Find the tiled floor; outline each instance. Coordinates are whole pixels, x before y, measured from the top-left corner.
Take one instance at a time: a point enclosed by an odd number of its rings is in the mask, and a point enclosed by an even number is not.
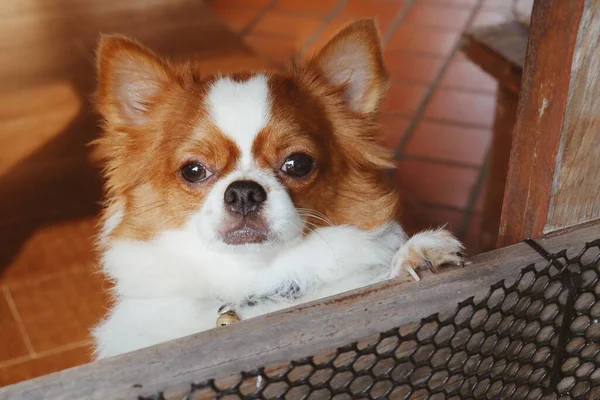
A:
[[[18,256],[12,268],[4,272],[0,280],[0,386],[27,379],[90,361],[91,350],[89,340],[89,330],[104,314],[108,303],[107,284],[96,271],[95,254],[91,246],[76,246],[83,241],[58,241],[56,238],[91,237],[96,230],[96,218],[90,218],[39,229],[27,243],[34,249],[23,249],[33,256],[27,261]],[[56,254],[46,254],[41,251],[35,252],[36,244],[56,240],[50,247]],[[56,264],[57,257],[64,262]],[[31,263],[31,259],[36,259],[37,263]]]
[[[271,59],[276,67],[281,67],[293,53],[312,53],[347,22],[360,17],[377,17],[383,34],[386,60],[393,86],[385,110],[383,143],[393,149],[399,161],[395,176],[406,195],[437,224],[447,223],[468,245],[471,253],[477,252],[479,226],[481,222],[483,178],[491,135],[495,89],[495,82],[460,54],[459,43],[461,32],[469,26],[499,22],[509,17],[504,7],[508,1],[487,0],[212,0],[207,3],[259,53]],[[55,244],[55,252],[65,248],[65,264],[56,268],[42,251],[36,258],[39,262],[16,269],[19,273],[5,273],[0,284],[0,386],[86,362],[89,358],[88,328],[104,313],[107,302],[105,282],[96,274],[92,248],[77,248],[65,242]],[[44,241],[62,230],[70,235],[93,235],[95,221],[91,219],[66,226],[51,226],[52,234],[42,229],[27,243],[35,247],[36,241]],[[77,260],[77,267],[69,268],[69,254]],[[42,274],[44,279],[31,279]]]

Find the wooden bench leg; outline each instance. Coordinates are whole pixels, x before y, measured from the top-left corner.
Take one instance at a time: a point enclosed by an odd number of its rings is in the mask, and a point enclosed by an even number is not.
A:
[[[510,155],[513,131],[516,119],[518,100],[518,95],[509,90],[499,86],[497,91],[495,117],[493,127],[493,136],[490,150],[489,167],[487,178],[487,188],[484,200],[484,211],[482,216],[481,239],[481,250],[485,252],[496,248],[506,180]]]

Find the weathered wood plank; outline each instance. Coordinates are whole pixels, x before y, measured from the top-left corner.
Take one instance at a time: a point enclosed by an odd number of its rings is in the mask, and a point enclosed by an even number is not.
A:
[[[519,93],[528,40],[528,30],[517,22],[509,22],[503,24],[476,28],[464,34],[463,50],[466,56],[498,81],[501,86],[511,90],[515,95]]]
[[[458,302],[470,296],[483,296],[492,284],[504,279],[510,281],[515,278],[522,267],[532,263],[546,263],[543,259],[527,245],[520,243],[515,245],[478,256],[471,266],[435,276],[417,283],[408,284],[396,281],[389,281],[344,294],[242,322],[224,329],[216,329],[132,353],[53,374],[0,389],[0,399],[133,399],[168,389],[172,394],[178,386],[184,390],[192,383],[218,376],[227,376],[240,371],[307,356],[351,342],[396,327],[404,326],[434,313],[452,311]],[[576,252],[584,242],[600,237],[600,224],[592,224],[555,236],[539,240],[542,246],[552,252],[564,249]]]
[[[585,0],[562,1],[558,0],[537,0],[533,9],[531,27],[524,73],[522,83],[517,120],[514,132],[500,228],[498,246],[505,246],[518,242],[528,237],[541,237],[546,223],[551,190],[564,115],[571,73],[572,57]]]
[[[600,54],[598,54],[598,39],[600,35],[600,0],[591,0],[586,2],[573,57],[571,78],[558,152],[557,165],[554,175],[548,217],[543,233],[551,232],[592,220],[600,218],[600,96]]]

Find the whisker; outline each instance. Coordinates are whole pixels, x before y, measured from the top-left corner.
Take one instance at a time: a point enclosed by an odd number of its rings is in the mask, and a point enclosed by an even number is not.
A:
[[[306,217],[310,217],[321,221],[324,222],[330,226],[334,226],[333,222],[325,215],[322,213],[315,210],[303,208],[297,208],[297,210],[301,216]]]
[[[300,214],[302,217],[307,218],[312,218],[318,221],[324,222],[325,224],[329,226],[333,226],[333,224],[331,222],[317,216],[312,215],[308,214]]]
[[[310,226],[306,226],[307,229],[321,238],[325,244],[330,250],[335,257],[335,253],[332,248],[322,235]],[[285,220],[284,222],[289,224],[293,226],[294,228],[298,228],[302,229],[305,227],[292,223],[294,222],[290,221]],[[309,223],[308,221],[304,221],[305,224]],[[315,225],[317,229],[319,227]]]

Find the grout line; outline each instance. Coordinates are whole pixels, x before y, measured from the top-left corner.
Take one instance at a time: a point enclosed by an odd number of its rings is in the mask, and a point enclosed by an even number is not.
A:
[[[387,111],[381,115],[405,118],[405,119],[412,120],[414,113],[410,110],[395,110],[391,111]]]
[[[495,99],[496,92],[495,90],[479,89],[475,89],[456,86],[439,85],[436,87],[441,90],[469,94],[474,94],[491,97]],[[398,77],[392,77],[388,80],[392,86],[395,83],[401,83],[407,85],[427,87],[429,86],[430,82],[423,80],[406,78]]]
[[[471,218],[475,211],[474,209],[484,183],[488,173],[489,165],[489,149],[484,164],[481,168],[474,185],[468,200],[465,212],[457,230],[457,235],[460,239],[460,237],[466,236],[469,226]]]
[[[450,53],[445,54],[441,54],[438,52],[428,51],[424,50],[408,49],[384,49],[386,48],[382,49],[386,52],[394,53],[397,52],[401,52],[419,56],[426,57],[441,59],[444,59],[448,57]]]
[[[4,294],[6,300],[20,332],[23,340],[27,349],[29,353],[30,357],[35,358],[37,356],[30,339],[26,331],[25,326],[19,313],[12,297],[9,291],[5,286],[2,290]]]
[[[425,208],[430,209],[435,209],[440,210],[457,212],[464,213],[465,209],[458,207],[445,204],[432,203],[428,202],[420,202],[420,205]]]
[[[419,201],[419,205],[420,205],[427,208],[431,208],[440,209],[448,211],[454,211],[464,213],[466,209],[446,204],[428,202],[426,201]]]
[[[60,271],[52,272],[43,274],[43,275],[31,280],[19,280],[12,282],[4,282],[0,287],[0,288],[4,287],[8,290],[11,289],[13,290],[35,285],[41,283],[54,279],[58,277],[65,276],[70,274],[83,272],[88,271],[90,272],[90,275],[95,273],[98,268],[95,262],[90,261],[85,263],[80,266],[68,268]]]
[[[446,71],[460,48],[463,42],[459,39],[455,44],[450,52],[447,56],[442,66],[427,91],[411,122],[407,128],[403,137],[397,147],[394,153],[394,158],[397,159],[402,155],[405,146],[415,130],[417,124],[424,114],[424,111],[432,97]],[[478,11],[481,7],[482,0],[478,0],[480,1],[471,9],[471,13],[468,20],[466,21],[465,26],[466,27],[470,26]]]
[[[457,167],[462,168],[479,170],[483,166],[477,164],[445,159],[441,159],[432,157],[417,155],[406,154],[402,154],[397,160],[415,161],[424,162],[447,166],[452,167]]]
[[[255,16],[244,28],[239,31],[238,35],[242,37],[246,36],[257,24],[264,16],[266,13],[275,7],[279,0],[273,0],[261,9]]]
[[[461,128],[467,128],[484,130],[492,132],[493,124],[487,125],[468,122],[447,119],[443,118],[435,117],[421,117],[419,122],[425,121],[439,123],[456,127]]]
[[[459,28],[447,27],[438,25],[423,23],[407,22],[404,26],[410,27],[427,29],[435,32],[446,33],[462,34],[464,30]]]
[[[314,44],[319,37],[326,29],[333,19],[335,19],[346,5],[348,0],[338,0],[337,2],[323,19],[321,24],[315,31],[312,35],[307,38],[302,46],[297,51],[302,54],[313,44]]]
[[[440,60],[442,60],[449,56],[446,54],[434,53],[430,51],[425,51],[410,49],[383,49],[385,53],[393,54],[397,53],[401,53],[409,55],[413,55],[422,57],[433,58]]]
[[[449,90],[464,93],[476,94],[483,95],[487,95],[495,98],[496,92],[494,89],[485,89],[467,88],[458,86],[454,86],[442,85],[439,89],[445,90]]]
[[[441,60],[445,59],[446,56],[434,53],[429,52],[425,52],[411,49],[397,48],[393,49],[384,49],[386,54],[395,54],[397,53],[409,55],[417,55],[423,57],[434,59]]]
[[[71,350],[87,346],[91,344],[91,340],[81,341],[72,343],[41,352],[37,353],[35,357],[26,356],[0,362],[0,369],[3,368],[9,367],[26,362],[50,356]]]
[[[250,35],[257,37],[265,38],[269,38],[285,40],[292,42],[295,42],[296,38],[296,36],[295,35],[291,33],[288,35],[284,33],[260,32],[262,31],[254,31],[248,33],[244,35],[244,39],[248,37]]]
[[[61,346],[60,346],[38,353],[36,358],[41,358],[68,351],[79,348],[88,346],[92,344],[92,340],[84,340],[82,341],[74,342]]]
[[[406,0],[400,9],[397,14],[392,20],[389,26],[388,30],[381,39],[382,49],[385,50],[385,46],[390,39],[396,31],[399,26],[401,25],[412,6],[416,0]]]
[[[292,16],[307,17],[311,17],[321,19],[325,18],[328,14],[326,12],[325,14],[321,13],[304,10],[299,10],[280,8],[275,11],[279,14],[284,14]]]
[[[261,6],[260,5],[250,4],[245,4],[241,2],[236,2],[238,3],[228,4],[224,4],[223,7],[230,8],[240,8],[246,10],[253,10],[260,8]],[[210,8],[214,5],[216,5],[221,1],[219,0],[202,0],[200,1],[204,3],[204,5]],[[263,7],[267,6],[265,5],[261,7]]]
[[[458,9],[467,9],[472,8],[472,6],[468,6],[458,5],[454,3],[435,1],[437,2],[428,1],[427,2],[423,2],[424,4],[441,7],[445,8]],[[483,9],[489,9],[489,6],[486,7],[482,5]]]
[[[29,356],[24,356],[0,362],[0,369],[8,367],[30,361],[34,360],[34,358],[28,355]]]
[[[440,89],[454,91],[462,93],[466,93],[486,95],[490,96],[495,98],[496,90],[494,89],[483,89],[469,88],[457,86],[449,86],[448,84],[444,84],[439,86]],[[388,81],[392,84],[396,82],[416,85],[427,86],[430,82],[426,80],[413,79],[400,77],[391,77]]]

